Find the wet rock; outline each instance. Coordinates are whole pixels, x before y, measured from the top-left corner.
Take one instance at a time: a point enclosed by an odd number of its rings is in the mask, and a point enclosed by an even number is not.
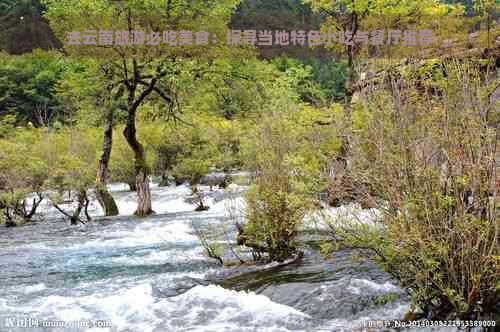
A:
[[[175,287],[165,287],[157,286],[153,287],[153,295],[156,297],[163,298],[174,297],[182,294],[188,291],[194,287],[199,285],[206,286],[210,284],[207,280],[200,279],[189,277],[183,277],[175,280]]]
[[[203,205],[198,205],[195,209],[196,212],[208,211],[210,208],[209,206]]]
[[[224,173],[212,173],[202,177],[200,183],[203,185],[213,186],[217,186],[221,188],[226,188],[232,181],[232,177],[230,174]]]
[[[315,250],[310,248],[306,251],[304,259],[291,264],[281,265],[259,271],[243,272],[236,276],[231,276],[224,280],[223,286],[238,290],[251,290],[266,296],[274,302],[292,307],[310,316],[316,320],[326,320],[352,318],[360,317],[369,312],[408,304],[409,301],[405,292],[393,284],[389,276],[378,268],[373,262],[364,259],[354,262],[352,256],[356,252],[348,250],[344,250],[336,253],[328,261]],[[403,319],[399,316],[392,319]],[[392,309],[388,309],[388,317]]]

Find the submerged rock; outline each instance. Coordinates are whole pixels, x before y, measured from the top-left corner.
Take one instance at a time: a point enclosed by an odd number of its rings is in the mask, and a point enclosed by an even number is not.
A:
[[[392,282],[390,276],[381,270],[372,262],[366,259],[352,259],[357,253],[351,250],[343,250],[333,254],[331,258],[326,259],[315,249],[308,246],[303,259],[273,266],[264,265],[253,269],[246,267],[240,267],[234,270],[233,274],[226,272],[223,280],[219,282],[223,287],[241,291],[253,291],[259,294],[264,295],[274,302],[289,306],[308,315],[314,320],[328,323],[336,320],[357,322],[361,325],[363,318],[375,313],[383,315],[384,319],[402,319],[409,308],[409,299],[406,293]]]

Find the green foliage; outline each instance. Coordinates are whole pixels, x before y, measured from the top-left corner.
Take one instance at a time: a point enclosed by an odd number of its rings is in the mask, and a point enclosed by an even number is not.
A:
[[[145,143],[146,162],[148,167],[155,176],[172,177],[179,183],[186,181],[194,185],[198,184],[203,176],[207,174],[210,168],[229,171],[241,167],[240,140],[243,133],[240,121],[228,120],[216,115],[191,113],[184,114],[182,122],[174,123],[160,121],[155,117],[155,121],[140,119],[138,123],[139,138]],[[134,155],[123,136],[118,134],[114,136],[110,164],[110,181],[129,183],[132,187],[135,181],[134,164]],[[142,113],[145,117],[156,112],[148,105],[143,108]],[[114,130],[118,133],[123,132],[123,126],[119,125]]]
[[[59,131],[49,131],[45,128],[41,129],[17,129],[7,138],[1,139],[0,160],[0,209],[6,222],[10,223],[17,223],[30,220],[37,211],[27,207],[27,203],[38,205],[43,196],[47,196],[55,204],[61,204],[69,198],[72,201],[80,199],[83,194],[74,195],[74,193],[85,193],[94,186],[98,146],[97,135],[98,131],[94,129],[81,127],[82,128],[65,128]],[[34,201],[31,197],[34,193],[40,194]],[[46,193],[41,196],[42,191]]]
[[[390,303],[394,302],[398,299],[400,295],[398,293],[392,292],[388,292],[383,295],[379,296],[375,299],[375,304],[379,306],[383,306]]]
[[[383,219],[372,224],[342,220],[331,221],[338,241],[320,244],[324,255],[345,245],[367,250],[410,291],[416,306],[441,318],[453,311],[463,318],[475,318],[492,311],[499,293],[498,192],[498,106],[487,102],[498,86],[498,76],[493,80],[485,74],[495,70],[487,60],[475,63],[430,61],[389,71],[383,78],[380,87],[352,101],[355,62],[370,51],[367,47],[352,48],[333,43],[331,51],[350,60],[344,61],[278,59],[269,62],[255,59],[254,49],[230,49],[220,43],[209,50],[192,47],[123,47],[120,61],[108,59],[118,49],[97,47],[64,45],[65,56],[88,56],[102,60],[63,60],[60,54],[35,51],[17,59],[2,52],[0,63],[0,220],[14,225],[31,219],[26,204],[33,194],[46,190],[55,206],[68,200],[78,201],[77,217],[95,181],[95,169],[100,153],[104,110],[114,110],[114,134],[110,165],[110,180],[135,185],[138,166],[143,167],[146,181],[149,174],[189,182],[204,208],[198,184],[210,170],[250,169],[254,178],[246,196],[246,222],[238,241],[270,260],[282,261],[298,253],[296,239],[299,226],[308,211],[317,207],[321,194],[332,188],[331,170],[338,156],[344,152],[342,141],[349,135],[351,152],[349,175],[358,191],[385,213]],[[224,36],[233,10],[245,13],[286,11],[295,14],[308,14],[312,11],[327,14],[321,29],[349,30],[355,22],[359,30],[418,27],[424,14],[460,14],[464,8],[431,0],[402,2],[354,0],[260,1],[175,1],[46,0],[46,17],[62,42],[71,29],[82,31],[98,24],[102,29],[126,29],[130,17],[135,29],[210,30]],[[0,13],[41,13],[41,5],[34,1],[5,1],[0,4]],[[0,36],[0,49],[12,48],[11,36],[21,36],[33,26],[19,21],[5,21],[1,26],[13,25]],[[226,231],[209,230],[210,236],[198,233],[209,255],[218,259],[226,249],[217,241]],[[133,113],[138,139],[144,146],[144,154],[132,151],[124,136],[125,118]],[[493,1],[480,1],[472,8],[487,20],[495,5]],[[464,30],[461,22],[452,22],[446,31],[447,37]],[[379,306],[394,301],[396,295],[390,293],[374,300]],[[176,21],[144,15],[169,13]],[[158,88],[142,99],[136,99],[149,87]],[[335,189],[349,191],[347,180]],[[330,102],[345,99],[344,107]],[[383,23],[373,14],[385,14]],[[382,70],[389,62],[376,63]],[[128,97],[139,102],[135,109]],[[352,114],[347,123],[343,112]],[[207,57],[218,58],[212,61],[202,61]],[[23,45],[16,50],[31,50]]]
[[[43,126],[48,124],[46,122],[58,119],[59,102],[54,96],[57,83],[60,79],[65,66],[62,60],[38,59],[37,57],[43,57],[43,54],[33,54],[34,59],[27,56],[21,59],[8,59],[0,58],[0,118],[10,115],[15,116],[16,121],[16,125],[25,125],[29,122],[37,126]]]
[[[46,131],[42,130],[30,130],[14,129],[8,137],[0,140],[0,187],[0,209],[1,219],[6,223],[11,225],[18,224],[31,220],[34,215],[41,196],[33,201],[29,200],[34,209],[27,209],[28,198],[33,192],[42,193],[45,184],[49,179],[49,166],[46,161],[46,157],[40,147],[40,141],[44,142],[47,137]]]
[[[319,84],[324,95],[330,100],[343,100],[345,87],[344,84],[344,78],[346,67],[346,60],[329,60],[307,59],[303,61],[305,65],[311,68],[312,74],[312,79]]]
[[[119,126],[115,128],[116,133],[113,137],[113,146],[109,166],[109,180],[113,182],[120,182],[129,184],[131,189],[135,190],[135,181],[134,158],[133,152],[128,145],[125,139],[121,133],[123,126]]]
[[[16,119],[14,115],[5,115],[0,121],[0,138],[4,138],[11,135],[14,131],[15,127]]]
[[[239,141],[241,133],[240,125],[237,121],[227,120],[216,115],[188,112],[183,117],[183,121],[176,124],[151,122],[140,124],[139,127],[149,134],[143,138],[146,143],[148,158],[156,174],[161,175],[168,172],[179,182],[187,181],[194,185],[198,184],[203,176],[208,173],[210,168],[229,170],[240,165],[239,146]]]
[[[481,93],[496,77],[479,61],[466,61],[450,60],[428,66],[406,68],[413,73],[404,77],[389,74],[387,87],[369,93],[357,110],[358,114],[365,122],[357,121],[358,130],[353,138],[353,177],[359,181],[370,184],[363,194],[383,211],[383,221],[375,225],[337,220],[332,222],[337,236],[350,246],[369,249],[385,268],[410,289],[416,307],[436,318],[445,318],[451,313],[463,319],[474,319],[494,312],[498,294],[499,251],[498,180],[498,123],[491,123],[485,114],[495,109],[488,97]],[[424,84],[433,90],[423,89],[419,77],[426,72]]]
[[[307,211],[314,208],[318,201],[317,193],[327,186],[324,170],[329,149],[333,147],[326,136],[324,141],[317,135],[320,129],[315,123],[327,115],[322,112],[306,107],[298,109],[282,100],[275,100],[276,104],[270,105],[270,114],[259,119],[259,124],[243,144],[243,148],[247,167],[254,172],[255,178],[245,197],[248,206],[246,212],[247,222],[244,227],[245,245],[256,248],[267,253],[270,260],[282,261],[297,253],[295,240],[298,227]],[[275,111],[279,104],[280,109],[286,108],[281,112]]]
[[[417,2],[410,0],[399,1],[381,0],[372,1],[362,0],[341,0],[337,1],[321,0],[303,0],[304,3],[310,5],[314,12],[324,14],[325,18],[321,25],[321,31],[325,33],[329,31],[337,35],[341,31],[350,31],[354,34],[358,31],[371,31],[379,29],[421,30],[430,29],[434,30],[434,42],[428,47],[432,50],[438,44],[452,35],[460,34],[464,36],[463,31],[467,31],[470,27],[462,17],[464,10],[462,5],[446,4],[436,0],[426,0]],[[336,56],[346,58],[348,62],[345,86],[347,90],[351,89],[350,85],[354,80],[354,65],[363,63],[362,58],[371,58],[375,55],[374,50],[369,44],[356,43],[352,46],[335,42],[325,46]],[[391,58],[395,57],[406,58],[412,57],[415,50],[407,47],[400,43],[396,45],[389,43],[377,47],[376,54],[381,54],[385,58]],[[438,17],[446,17],[442,22],[438,19],[434,21]],[[345,91],[346,95],[351,95],[352,91]]]
[[[285,73],[284,78],[291,88],[297,92],[301,100],[318,106],[324,103],[325,99],[325,95],[320,86],[313,77],[312,67],[304,65],[298,61],[294,60],[284,59],[275,61],[277,67]]]
[[[47,134],[43,143],[39,143],[39,148],[45,156],[45,160],[48,170],[48,178],[44,185],[48,189],[55,189],[62,192],[85,190],[85,191],[93,186],[95,181],[95,166],[97,161],[98,141],[97,130],[81,128],[69,128]]]
[[[66,60],[64,69],[55,87],[54,97],[60,105],[59,109],[65,123],[77,124],[81,126],[97,127],[103,124],[104,108],[110,108],[117,109],[116,105],[112,105],[108,102],[109,94],[107,87],[111,82],[101,79],[102,69],[105,65],[105,61],[95,60]],[[122,114],[115,110],[117,116]]]
[[[40,191],[43,184],[47,178],[47,166],[45,163],[43,155],[35,148],[37,142],[43,135],[37,132],[31,131],[20,131],[8,139],[2,139],[0,143],[2,147],[0,151],[0,191],[2,195],[0,205],[11,206],[24,199],[30,192]]]
[[[239,0],[209,1],[198,0],[194,1],[180,0],[171,0],[137,1],[131,0],[118,2],[109,0],[43,0],[47,7],[45,16],[49,21],[52,28],[60,40],[65,40],[67,31],[82,31],[91,26],[97,26],[104,30],[129,30],[129,21],[135,30],[156,31],[159,26],[166,30],[184,30],[197,31],[201,30],[212,31],[218,35],[222,36],[230,15],[238,4]],[[140,70],[147,70],[147,67],[154,68],[165,59],[196,57],[203,57],[207,55],[207,48],[194,45],[179,45],[173,48],[166,44],[161,43],[153,49],[148,46],[120,47],[103,48],[86,45],[64,45],[65,49],[70,55],[77,56],[88,55],[94,58],[116,58],[118,50],[119,58],[136,59],[141,59],[140,63],[149,65]],[[228,49],[221,46],[216,45],[209,50],[218,53]],[[148,59],[156,60],[149,64]],[[122,66],[121,61],[117,65]]]
[[[36,49],[42,49],[47,50],[53,48],[57,48],[59,45],[56,39],[47,23],[41,16],[44,9],[43,5],[37,0],[3,0],[0,3],[0,15],[2,19],[0,23],[0,50],[4,50],[11,54],[21,54],[32,51]]]
[[[176,179],[186,179],[191,184],[195,185],[199,183],[204,175],[208,173],[209,169],[209,161],[205,160],[201,157],[194,155],[190,158],[183,158],[181,162],[176,165],[173,170],[173,174]]]

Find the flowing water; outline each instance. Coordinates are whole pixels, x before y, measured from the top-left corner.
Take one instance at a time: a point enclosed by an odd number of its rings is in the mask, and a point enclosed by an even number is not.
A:
[[[214,331],[353,331],[365,320],[401,319],[410,306],[405,293],[371,262],[353,259],[350,252],[343,251],[326,260],[318,254],[312,242],[304,246],[305,256],[303,260],[282,266],[269,265],[263,270],[242,269],[235,276],[234,269],[221,267],[203,255],[203,250],[193,231],[193,225],[216,225],[229,222],[225,212],[226,200],[222,191],[214,191],[208,200],[211,210],[203,212],[193,212],[194,206],[183,201],[190,192],[186,186],[162,188],[153,187],[153,207],[157,214],[145,219],[131,217],[135,207],[135,194],[125,191],[119,186],[112,187],[122,215],[111,218],[97,218],[85,225],[71,226],[57,216],[56,212],[47,210],[46,221],[15,228],[0,228],[0,331],[27,331],[10,327],[12,317],[63,321],[100,320],[112,326],[80,329],[66,329],[70,331]],[[91,211],[95,216],[101,213],[94,201]],[[51,331],[51,328],[32,328],[28,331]]]

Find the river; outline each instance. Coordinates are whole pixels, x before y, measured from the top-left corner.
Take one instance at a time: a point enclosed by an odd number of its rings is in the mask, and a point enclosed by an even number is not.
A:
[[[65,329],[69,331],[156,331],[160,332],[193,331],[233,332],[258,331],[354,331],[367,320],[401,319],[409,308],[408,296],[383,272],[370,261],[353,258],[350,251],[342,251],[325,260],[312,245],[305,245],[305,257],[301,261],[282,266],[267,265],[256,271],[249,271],[235,275],[230,268],[221,267],[203,254],[203,250],[193,231],[193,225],[215,226],[229,222],[226,211],[228,199],[220,189],[209,194],[208,203],[212,208],[204,212],[194,212],[194,206],[183,201],[189,193],[188,186],[152,188],[153,208],[158,214],[140,220],[132,216],[135,206],[135,193],[127,192],[123,186],[113,184],[111,188],[121,212],[121,216],[109,218],[98,217],[102,213],[94,200],[90,207],[91,214],[97,217],[85,225],[71,226],[46,205],[45,220],[16,228],[0,228],[0,331],[20,331],[25,329],[5,326],[7,319],[21,319],[57,320],[70,322],[86,320],[92,321],[101,320],[105,327]],[[29,331],[51,331],[52,328],[35,328]],[[220,278],[224,274],[233,276],[229,278]]]

